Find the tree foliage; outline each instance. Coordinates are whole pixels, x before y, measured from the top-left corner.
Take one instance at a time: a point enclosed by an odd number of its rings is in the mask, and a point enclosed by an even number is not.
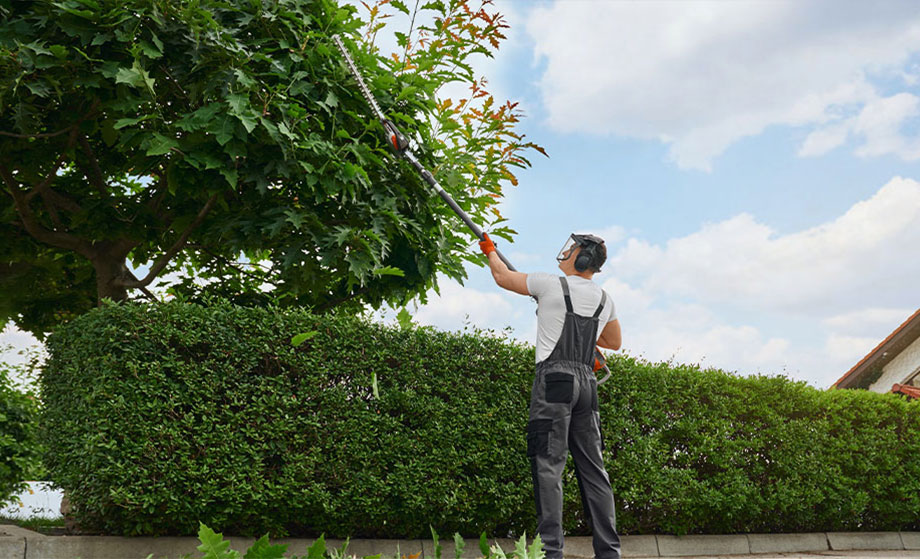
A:
[[[123,301],[138,289],[150,297],[149,284],[169,272],[186,272],[169,290],[182,298],[197,299],[207,290],[238,302],[309,306],[318,310],[405,301],[437,285],[436,272],[462,280],[464,260],[479,260],[468,252],[472,237],[441,202],[433,198],[410,167],[388,151],[380,130],[330,38],[341,33],[385,113],[413,137],[418,157],[437,174],[456,201],[482,226],[497,225],[503,218],[493,211],[504,181],[516,182],[510,168],[528,165],[521,152],[534,148],[512,130],[520,115],[511,103],[497,107],[469,66],[476,56],[493,55],[505,23],[487,2],[473,10],[466,1],[430,2],[418,11],[435,14],[435,24],[399,35],[404,54],[386,57],[374,48],[369,28],[379,32],[384,8],[410,12],[401,1],[371,6],[365,22],[351,6],[340,7],[332,0],[198,0],[63,0],[0,3],[0,232],[6,241],[0,247],[0,322],[9,319],[37,335],[109,298]],[[439,88],[453,81],[467,82],[474,89],[466,102],[438,99]],[[126,262],[149,267],[145,277],[134,277]],[[492,233],[509,239],[512,231],[499,225]]]

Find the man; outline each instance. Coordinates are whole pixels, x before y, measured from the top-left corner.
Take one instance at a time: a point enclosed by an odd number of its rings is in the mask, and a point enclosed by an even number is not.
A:
[[[487,257],[493,277],[500,287],[524,295],[534,296],[538,300],[536,358],[536,373],[532,390],[527,431],[527,452],[531,465],[539,533],[544,544],[546,559],[563,559],[562,504],[562,474],[568,451],[572,452],[583,505],[593,530],[593,545],[596,559],[621,559],[620,542],[615,527],[614,499],[601,453],[603,449],[597,399],[597,379],[593,371],[595,345],[615,350],[621,347],[621,332],[613,303],[602,289],[592,281],[593,274],[599,272],[607,257],[603,239],[592,235],[572,235],[556,258],[564,277],[543,273],[526,274],[509,270],[495,251],[493,243],[485,233],[480,246]]]

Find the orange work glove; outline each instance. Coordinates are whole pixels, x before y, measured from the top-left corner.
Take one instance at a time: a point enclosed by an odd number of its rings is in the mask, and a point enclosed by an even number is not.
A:
[[[595,347],[594,362],[594,366],[593,371],[595,372],[603,368],[606,364],[606,360],[601,352]]]
[[[494,244],[489,237],[487,233],[483,233],[483,240],[479,242],[479,246],[483,253],[487,256],[490,252],[494,252],[496,250]]]

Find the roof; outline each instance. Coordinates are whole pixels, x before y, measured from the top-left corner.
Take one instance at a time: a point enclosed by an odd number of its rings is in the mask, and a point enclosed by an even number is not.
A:
[[[919,309],[839,379],[835,382],[832,388],[866,388],[865,383],[869,376],[881,372],[882,368],[892,360],[909,345],[920,337],[920,309]]]
[[[904,394],[911,398],[920,399],[920,388],[901,384],[894,384],[891,390],[892,393],[899,393]]]

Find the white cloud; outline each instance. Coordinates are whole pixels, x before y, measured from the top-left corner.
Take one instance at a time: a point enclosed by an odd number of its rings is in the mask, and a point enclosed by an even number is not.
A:
[[[830,334],[827,338],[825,349],[826,353],[846,362],[853,366],[872,349],[880,343],[884,338],[880,337],[866,337],[848,336],[836,334]],[[846,370],[841,370],[841,376]]]
[[[892,331],[914,313],[917,309],[905,308],[865,308],[832,316],[823,320],[823,324],[827,327],[837,331],[854,332],[863,332],[867,331],[876,332],[880,329]]]
[[[674,359],[680,362],[697,362],[744,373],[789,371],[819,387],[827,387],[909,316],[920,303],[915,281],[920,274],[920,261],[914,256],[920,243],[920,182],[895,177],[869,199],[856,203],[840,217],[810,229],[782,235],[746,214],[702,226],[699,231],[658,245],[631,237],[611,259],[616,276],[602,283],[615,300],[624,331],[624,349],[652,360]]]
[[[915,279],[920,273],[920,261],[915,256],[915,249],[920,243],[920,183],[909,179],[894,178],[869,199],[856,204],[842,216],[830,222],[796,233],[780,235],[748,214],[741,214],[721,222],[705,224],[699,232],[670,240],[663,247],[632,239],[610,260],[617,273],[628,280],[641,277],[656,292],[679,296],[692,296],[706,303],[728,303],[751,309],[830,313],[843,312],[870,299],[882,305],[887,301],[902,301],[916,291]]]
[[[482,329],[502,330],[515,323],[530,302],[528,298],[495,287],[496,291],[485,291],[461,285],[439,274],[440,295],[431,290],[427,292],[428,302],[420,305],[416,299],[407,306],[414,323],[426,326],[433,326],[440,330],[457,330],[467,323]],[[380,321],[386,323],[395,323],[397,310],[385,305],[380,311],[374,312],[368,307],[367,312]],[[488,274],[488,270],[484,268],[475,268],[477,274]]]
[[[771,125],[814,126],[840,119],[840,112],[851,113],[878,97],[865,76],[883,74],[904,78],[907,57],[920,49],[920,3],[811,2],[703,1],[621,2],[557,2],[531,10],[526,28],[535,45],[535,59],[546,62],[540,85],[549,122],[557,131],[611,134],[664,141],[671,145],[670,157],[682,168],[710,169],[712,160],[740,138],[758,134]],[[828,131],[821,137],[811,138],[802,149],[807,155],[829,149],[839,137]]]
[[[790,343],[788,339],[766,336],[756,327],[749,324],[730,325],[710,307],[695,302],[675,301],[662,298],[646,287],[636,287],[617,279],[609,279],[601,285],[610,294],[615,303],[623,332],[624,352],[657,362],[671,360],[682,363],[692,363],[746,373],[779,373],[788,365],[787,353]]]

